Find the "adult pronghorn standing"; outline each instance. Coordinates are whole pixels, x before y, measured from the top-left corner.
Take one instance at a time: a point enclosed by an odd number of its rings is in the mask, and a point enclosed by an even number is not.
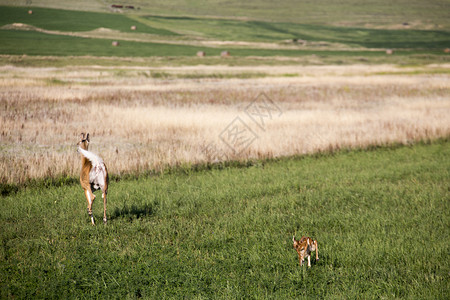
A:
[[[92,211],[92,205],[95,199],[94,191],[101,189],[104,206],[104,215],[103,220],[106,225],[107,220],[106,213],[107,194],[109,179],[106,166],[101,158],[88,150],[89,142],[89,133],[87,134],[81,133],[81,139],[78,143],[78,151],[81,155],[81,167],[80,182],[85,194],[88,204],[88,211],[92,224],[95,225],[95,223]]]

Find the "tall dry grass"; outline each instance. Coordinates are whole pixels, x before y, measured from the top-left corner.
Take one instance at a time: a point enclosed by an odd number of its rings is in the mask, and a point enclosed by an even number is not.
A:
[[[413,75],[374,75],[379,73],[406,71],[391,66],[303,67],[294,66],[286,67],[234,68],[217,66],[213,67],[170,68],[158,70],[173,74],[209,74],[224,72],[237,75],[242,72],[263,72],[267,77],[246,79],[230,78],[226,79],[204,78],[189,79],[176,77],[158,79],[149,77],[148,72],[155,71],[136,67],[119,69],[94,67],[76,68],[24,68],[4,67],[0,69],[0,183],[21,183],[37,178],[68,176],[77,176],[80,168],[80,160],[75,147],[80,132],[91,132],[91,150],[103,157],[111,173],[120,174],[155,170],[186,163],[198,163],[227,159],[267,158],[351,147],[360,147],[397,142],[401,143],[450,136],[449,76],[445,74],[429,74],[417,72]],[[264,119],[264,126],[260,127],[244,111],[262,92],[282,111]],[[258,137],[247,147],[225,144],[227,129],[237,116]],[[282,76],[286,73],[297,75]]]

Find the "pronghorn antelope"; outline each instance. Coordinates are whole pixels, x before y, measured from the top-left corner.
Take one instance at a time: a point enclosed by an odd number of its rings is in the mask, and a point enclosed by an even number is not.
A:
[[[80,182],[88,203],[88,211],[92,224],[95,225],[95,223],[92,211],[92,205],[96,197],[92,192],[101,189],[104,206],[104,214],[103,221],[106,225],[107,220],[106,213],[107,194],[109,179],[106,166],[101,158],[88,150],[89,142],[89,132],[86,136],[83,132],[81,135],[81,139],[78,143],[78,151],[81,155],[81,165]]]
[[[295,236],[293,236],[293,246],[296,251],[297,251],[299,259],[299,264],[301,267],[305,257],[306,256],[308,260],[308,267],[312,266],[311,265],[310,260],[311,252],[314,251],[316,252],[316,261],[319,259],[318,254],[318,245],[317,241],[312,239],[309,237],[303,236],[299,241],[295,240]]]

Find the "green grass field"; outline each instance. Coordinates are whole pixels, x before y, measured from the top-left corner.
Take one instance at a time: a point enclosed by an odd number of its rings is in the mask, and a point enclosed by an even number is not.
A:
[[[128,14],[144,14],[174,16],[213,16],[219,18],[250,19],[309,24],[343,25],[357,27],[367,26],[371,27],[380,26],[389,27],[407,22],[415,28],[428,29],[436,29],[441,28],[450,29],[450,22],[448,16],[449,2],[445,0],[399,0],[395,1],[383,0],[372,1],[344,0],[336,1],[324,0],[306,1],[282,0],[275,2],[268,0],[254,0],[250,2],[235,0],[211,0],[207,2],[200,0],[173,0],[169,2],[162,0],[154,0],[150,2],[146,0],[135,0],[131,2],[108,0],[101,1],[83,0],[74,1],[66,0],[36,0],[30,1],[0,0],[0,5],[12,5],[26,7],[41,7],[65,9],[73,9],[83,11],[109,12],[111,4],[135,5],[136,10],[122,10]]]
[[[2,41],[0,48],[0,54],[9,55],[25,55],[62,56],[102,56],[129,57],[174,56],[190,56],[194,57],[198,51],[205,51],[211,56],[219,56],[221,52],[228,48],[217,48],[183,45],[179,45],[159,43],[146,43],[131,41],[121,42],[120,47],[111,47],[111,40],[103,39],[94,39],[69,36],[62,36],[30,31],[22,31],[0,30],[0,38]],[[335,63],[344,62],[346,58],[357,57],[360,63],[367,61],[375,57],[386,57],[384,51],[356,51],[334,50],[282,50],[239,48],[231,50],[231,55],[239,57],[257,56],[264,57],[276,56],[295,57],[309,56],[313,55],[322,58],[338,58]],[[442,51],[405,50],[396,52],[395,57],[401,57],[394,60],[398,63],[404,58],[410,61],[413,56],[424,55],[432,59],[433,62],[442,61],[448,61],[449,54],[443,55]]]
[[[402,30],[370,29],[358,27],[349,27],[312,24],[305,24],[248,20],[249,21],[211,18],[152,16],[143,17],[159,28],[170,28],[186,34],[193,34],[202,37],[220,40],[243,41],[277,42],[294,39],[318,42],[340,43],[352,47],[379,48],[399,48],[440,49],[450,45],[449,32],[429,30]]]
[[[77,184],[24,189],[1,199],[0,225],[1,229],[0,268],[1,298],[137,298],[254,299],[269,298],[286,299],[311,298],[344,299],[378,298],[445,299],[449,293],[449,179],[450,143],[446,140],[429,144],[327,154],[252,163],[245,167],[217,167],[198,171],[188,168],[158,176],[112,182],[110,187],[107,226],[101,224],[101,198],[98,194],[94,209],[98,225],[94,227],[89,224],[83,192]],[[320,260],[309,268],[300,268],[291,240],[293,234],[312,236],[318,240]]]
[[[16,23],[31,25],[41,29],[57,31],[56,33],[16,30],[17,28],[4,28],[0,30],[0,54],[9,55],[80,56],[94,56],[143,57],[158,56],[193,56],[200,50],[206,51],[208,56],[217,56],[224,50],[231,50],[231,56],[273,56],[296,57],[307,55],[361,57],[362,60],[376,56],[385,56],[384,49],[389,48],[399,49],[395,54],[406,56],[421,54],[437,55],[438,59],[433,61],[447,60],[448,54],[444,54],[443,49],[450,46],[450,39],[447,31],[437,30],[402,30],[374,29],[325,25],[272,22],[256,20],[242,20],[190,17],[178,17],[74,11],[43,8],[33,8],[33,14],[29,15],[23,7],[1,6],[0,11],[0,26],[10,25]],[[283,46],[296,44],[292,40],[305,41],[311,45],[303,49],[300,45],[295,49],[257,49],[257,45],[243,46],[229,45],[217,48],[199,45],[187,45],[182,43],[197,40],[264,42]],[[118,31],[117,36],[111,34],[105,37],[103,33],[94,33],[91,38],[69,35],[67,34],[82,34],[99,28],[104,28]],[[122,44],[118,47],[111,47],[111,40],[120,40]],[[130,25],[138,25],[138,32],[132,32]],[[379,51],[367,51],[367,49],[379,49]],[[155,37],[160,42],[152,42]]]
[[[131,25],[137,23],[124,15],[102,13],[52,9],[40,8],[33,8],[33,14],[29,15],[26,9],[21,7],[3,6],[0,9],[0,26],[15,23],[22,23],[49,30],[65,31],[69,32],[90,31],[101,27],[108,28],[125,32],[131,32]],[[138,23],[139,28],[139,32],[162,35],[176,35],[176,33],[151,27],[145,24]]]
[[[2,6],[0,10],[0,26],[15,23],[29,24],[42,29],[72,32],[79,32],[92,30],[103,27],[128,33],[132,32],[130,26],[137,23],[140,33],[148,33],[164,36],[181,35],[174,32],[181,32],[185,35],[219,40],[277,42],[291,39],[308,40],[306,41],[341,43],[352,47],[383,48],[407,48],[440,49],[450,45],[450,40],[448,32],[435,30],[398,30],[370,29],[354,27],[341,27],[326,25],[318,25],[247,20],[241,20],[193,17],[145,16],[137,17],[133,15],[75,11],[39,8],[34,8],[32,15],[27,14],[25,8]]]
[[[60,56],[106,56],[129,57],[172,56],[195,56],[197,52],[201,50],[205,51],[212,56],[218,56],[227,48],[217,48],[157,43],[144,43],[132,41],[121,42],[120,47],[111,47],[111,40],[101,39],[93,39],[69,36],[61,36],[29,31],[0,31],[0,37],[3,43],[0,49],[0,54]],[[316,55],[320,57],[353,57],[368,58],[386,56],[384,51],[355,51],[333,50],[282,50],[260,49],[247,49],[233,49],[230,51],[232,56],[237,56],[241,57],[250,56],[260,56],[264,57],[275,56],[295,57],[312,55]],[[443,51],[409,51],[406,50],[395,53],[398,57],[423,54],[439,55]]]

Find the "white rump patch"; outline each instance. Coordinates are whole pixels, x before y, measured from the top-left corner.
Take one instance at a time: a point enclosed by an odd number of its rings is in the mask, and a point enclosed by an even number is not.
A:
[[[95,154],[89,151],[85,150],[80,147],[78,147],[78,151],[86,158],[91,162],[92,166],[91,170],[89,174],[89,181],[95,190],[101,189],[103,191],[105,187],[106,175],[106,168],[101,158]]]

